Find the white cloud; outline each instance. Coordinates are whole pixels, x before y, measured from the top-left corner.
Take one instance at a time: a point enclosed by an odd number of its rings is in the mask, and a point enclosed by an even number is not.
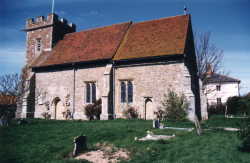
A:
[[[20,72],[22,67],[24,66],[25,60],[25,51],[24,49],[20,49],[16,48],[12,47],[14,48],[2,49],[0,49],[0,74],[16,73]]]

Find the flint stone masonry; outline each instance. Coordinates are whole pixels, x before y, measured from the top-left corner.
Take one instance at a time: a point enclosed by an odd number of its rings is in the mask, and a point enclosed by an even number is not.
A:
[[[55,117],[55,106],[54,99],[58,97],[63,104],[63,111],[70,110],[73,115],[73,119],[83,119],[88,120],[84,113],[84,109],[87,104],[86,101],[86,82],[96,82],[96,93],[97,99],[101,98],[103,90],[104,82],[103,78],[104,78],[105,67],[96,67],[94,68],[84,68],[75,70],[68,70],[49,72],[42,72],[36,73],[36,92],[38,97],[40,93],[46,92],[46,96],[41,104],[36,103],[35,118],[42,118],[42,113],[47,111],[46,103],[48,100],[50,107],[49,111],[53,120]],[[66,105],[68,101],[71,105]],[[74,90],[74,81],[75,83],[75,91]],[[68,98],[67,95],[71,95]],[[75,97],[74,101],[73,97]]]
[[[153,110],[147,112],[147,114],[151,114],[151,117],[155,117],[154,112],[158,110],[156,109],[161,106],[161,101],[163,100],[164,94],[166,94],[169,89],[174,91],[179,94],[185,93],[184,78],[183,74],[184,68],[184,63],[173,63],[169,64],[159,64],[143,66],[135,66],[115,68],[115,111],[116,117],[123,117],[123,111],[130,105],[138,109],[139,113],[139,117],[145,118],[145,97],[153,97],[151,98],[153,105]],[[131,80],[133,83],[134,95],[133,99],[133,103],[121,103],[120,96],[121,92],[120,87],[120,82],[123,80]],[[190,83],[189,86],[190,88]]]

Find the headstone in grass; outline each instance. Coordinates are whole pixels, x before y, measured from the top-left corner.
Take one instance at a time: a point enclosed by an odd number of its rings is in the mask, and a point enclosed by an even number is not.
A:
[[[75,137],[74,140],[74,146],[73,155],[74,157],[81,152],[87,149],[87,137],[85,136],[77,136],[79,137]]]
[[[159,128],[160,126],[160,120],[158,118],[157,120],[153,120],[153,128]]]
[[[18,125],[21,125],[28,124],[28,121],[24,119],[18,119],[17,122]]]

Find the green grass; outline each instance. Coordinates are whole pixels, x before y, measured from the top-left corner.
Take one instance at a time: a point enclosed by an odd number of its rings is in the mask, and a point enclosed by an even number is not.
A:
[[[229,163],[240,162],[244,162],[248,163],[250,159],[250,153],[243,153],[238,150],[240,143],[236,132],[213,130],[204,131],[203,136],[197,136],[195,132],[191,132],[181,131],[152,129],[152,121],[136,120],[90,121],[78,121],[30,120],[30,124],[20,125],[13,124],[9,127],[0,128],[0,162],[35,163],[54,162],[58,163],[69,162],[81,162],[66,157],[73,149],[73,138],[81,134],[86,135],[88,140],[88,148],[94,148],[94,143],[103,142],[108,142],[113,144],[118,147],[125,148],[132,153],[130,163],[163,163],[167,162],[171,163],[175,162],[182,163],[196,163],[205,162],[209,163],[224,162]],[[134,141],[134,137],[140,137],[145,136],[147,130],[151,130],[157,134],[164,134],[169,135],[176,134],[176,138],[168,141],[156,141],[140,142]],[[202,125],[205,127],[236,127],[240,120],[223,119],[220,115],[212,118]],[[189,122],[163,122],[169,126],[184,127],[193,127],[193,124]]]

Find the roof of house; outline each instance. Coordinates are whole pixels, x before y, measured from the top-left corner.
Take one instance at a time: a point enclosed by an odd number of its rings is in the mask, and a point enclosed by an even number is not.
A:
[[[72,33],[65,35],[64,39],[58,42],[51,52],[43,52],[31,65],[31,67],[41,67],[53,65],[58,65],[68,63],[72,63],[108,59],[121,60],[159,56],[165,55],[184,54],[185,45],[190,17],[190,15],[180,15],[182,16],[177,16],[131,24],[132,22],[123,23],[79,32]]]
[[[6,95],[0,94],[0,105],[15,105],[16,103],[16,96]]]
[[[238,82],[239,84],[240,80],[224,75],[219,74],[215,73],[211,73],[213,74],[205,76],[203,78],[203,83],[207,84],[212,83],[221,83],[234,82]]]

